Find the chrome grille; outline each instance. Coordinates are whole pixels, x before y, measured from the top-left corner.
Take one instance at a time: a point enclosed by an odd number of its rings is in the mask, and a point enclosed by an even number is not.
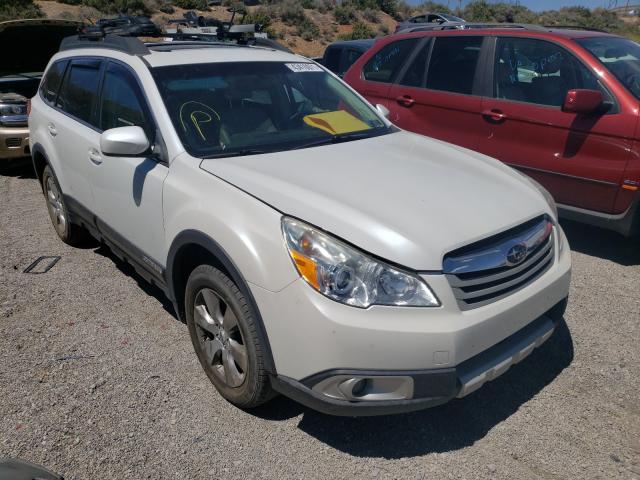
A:
[[[547,216],[542,216],[513,229],[449,253],[444,258],[443,269],[459,306],[463,311],[489,304],[514,293],[530,284],[546,272],[554,262],[554,246],[553,223]]]
[[[7,138],[5,141],[7,147],[20,147],[22,143],[22,138],[19,138],[14,137],[10,138]]]

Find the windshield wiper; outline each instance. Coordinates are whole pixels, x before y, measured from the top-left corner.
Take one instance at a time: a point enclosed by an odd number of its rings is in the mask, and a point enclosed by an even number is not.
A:
[[[340,143],[349,141],[362,139],[371,137],[379,135],[379,133],[374,133],[369,130],[364,131],[345,134],[335,135],[316,140],[297,146],[293,147],[292,150],[301,149],[324,145]]]
[[[257,149],[243,149],[239,150],[229,151],[224,151],[202,157],[202,159],[208,159],[221,158],[243,156],[256,155],[268,153],[268,151]]]

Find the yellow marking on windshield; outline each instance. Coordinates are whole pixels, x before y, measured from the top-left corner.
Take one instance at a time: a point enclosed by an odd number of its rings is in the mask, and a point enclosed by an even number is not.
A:
[[[201,128],[201,124],[206,123],[210,123],[214,118],[209,114],[212,113],[220,123],[221,119],[218,113],[210,107],[200,102],[192,101],[187,101],[180,108],[180,119],[183,130],[186,132],[187,129],[184,118],[184,110],[187,105],[204,108],[204,110],[192,110],[189,114],[189,119],[196,129],[203,141],[207,140]],[[198,114],[204,116],[199,119],[197,116]]]
[[[371,129],[372,127],[368,125],[348,112],[343,110],[329,112],[306,115],[303,119],[306,124],[312,127],[320,129],[332,135],[336,135]]]

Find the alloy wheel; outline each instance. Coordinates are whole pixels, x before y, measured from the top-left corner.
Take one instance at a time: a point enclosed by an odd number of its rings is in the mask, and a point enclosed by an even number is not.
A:
[[[208,364],[217,378],[228,386],[234,388],[239,387],[245,381],[248,364],[248,358],[246,345],[235,314],[228,304],[217,294],[212,289],[204,288],[198,292],[194,304],[194,321],[197,331],[200,346]]]
[[[54,226],[60,235],[64,235],[66,231],[67,219],[62,196],[58,187],[53,177],[49,176],[46,180],[45,186],[46,190],[47,205],[52,222]]]

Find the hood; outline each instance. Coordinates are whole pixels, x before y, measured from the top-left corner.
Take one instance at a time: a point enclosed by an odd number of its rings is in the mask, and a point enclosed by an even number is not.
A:
[[[543,196],[522,176],[496,160],[460,147],[406,132],[399,132],[373,138],[313,148],[253,156],[202,160],[201,168],[219,177],[285,213],[321,228],[378,257],[417,270],[441,270],[444,255],[453,250],[518,225],[550,210]]]
[[[76,34],[78,29],[82,24],[81,22],[65,20],[34,19],[30,20],[20,20],[0,22],[0,45],[13,47],[3,48],[2,60],[0,64],[0,78],[7,75],[20,74],[30,72],[43,72],[50,59],[58,50],[61,41],[64,37]]]

